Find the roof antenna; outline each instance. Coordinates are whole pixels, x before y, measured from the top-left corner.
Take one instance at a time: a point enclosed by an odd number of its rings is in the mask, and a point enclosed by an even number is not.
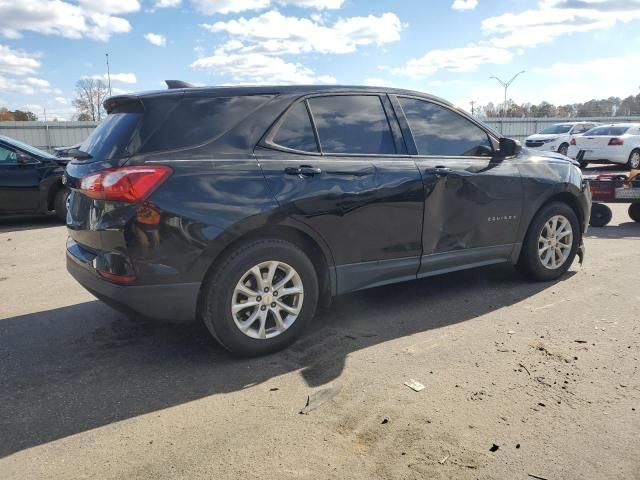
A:
[[[166,85],[167,84],[168,89],[190,88],[194,88],[196,86],[194,85],[184,81],[178,80],[165,80]]]

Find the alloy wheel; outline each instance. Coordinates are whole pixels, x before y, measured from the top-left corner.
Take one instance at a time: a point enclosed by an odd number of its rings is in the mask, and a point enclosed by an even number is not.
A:
[[[233,292],[231,303],[231,313],[236,326],[244,334],[255,339],[267,339],[275,337],[286,331],[297,319],[302,308],[304,296],[304,290],[301,278],[294,268],[285,263],[277,261],[266,261],[254,266],[242,275]]]
[[[640,152],[636,151],[631,154],[631,156],[629,160],[629,165],[632,169],[636,169],[640,167]]]
[[[570,255],[573,244],[573,232],[571,224],[567,218],[561,215],[557,215],[550,218],[543,226],[538,239],[538,253],[540,261],[545,268],[553,270],[560,268],[565,264]]]

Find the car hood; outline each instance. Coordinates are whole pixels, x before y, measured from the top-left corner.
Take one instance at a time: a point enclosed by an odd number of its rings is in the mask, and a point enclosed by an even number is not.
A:
[[[539,141],[548,140],[554,140],[559,138],[563,135],[561,134],[535,134],[526,138],[526,140],[535,140]]]
[[[550,159],[561,160],[571,163],[579,167],[579,162],[566,156],[559,153],[547,151],[543,151],[531,150],[527,149],[529,156],[533,159],[537,158],[542,160],[546,159]]]

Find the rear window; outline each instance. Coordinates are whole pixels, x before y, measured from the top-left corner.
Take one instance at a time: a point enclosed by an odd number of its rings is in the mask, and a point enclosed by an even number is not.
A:
[[[623,135],[632,127],[628,126],[603,126],[601,127],[597,127],[590,130],[585,133],[584,136],[618,136]]]
[[[138,123],[142,117],[142,113],[130,113],[120,112],[116,109],[106,117],[80,146],[79,150],[88,153],[95,159],[110,159],[128,156],[127,146]]]
[[[289,111],[274,137],[273,142],[281,146],[295,150],[311,152],[318,152],[318,148],[308,112],[305,103],[298,103]]]
[[[110,159],[129,156],[133,154],[182,149],[197,146],[212,140],[228,131],[271,97],[265,96],[244,96],[228,97],[194,96],[179,97],[175,96],[163,96],[144,100],[144,113],[132,111],[131,105],[116,107],[83,143],[79,149],[90,154],[96,159]]]

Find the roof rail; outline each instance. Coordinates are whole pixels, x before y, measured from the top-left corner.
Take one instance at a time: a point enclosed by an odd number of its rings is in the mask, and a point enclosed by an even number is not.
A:
[[[196,86],[194,85],[184,81],[178,80],[164,80],[167,85],[168,89],[189,88],[193,88]]]

